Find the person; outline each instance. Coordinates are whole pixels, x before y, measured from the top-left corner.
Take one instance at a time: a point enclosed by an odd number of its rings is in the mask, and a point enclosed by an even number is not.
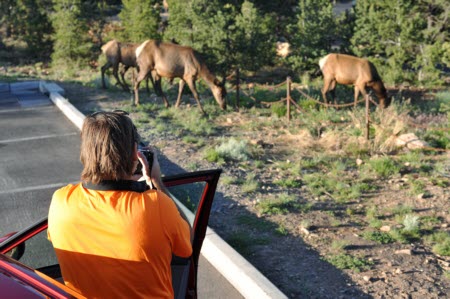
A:
[[[154,157],[151,171],[144,155],[138,151],[139,135],[131,120],[123,111],[93,113],[86,117],[82,125],[80,159],[83,165],[80,183],[67,185],[54,192],[49,210],[48,221],[48,238],[52,243],[58,259],[65,284],[88,298],[173,298],[171,267],[172,254],[186,258],[192,254],[190,227],[178,210],[175,204],[166,193],[161,178],[160,168],[156,152],[150,148]],[[139,162],[143,164],[142,171],[143,181],[137,181],[134,172]]]

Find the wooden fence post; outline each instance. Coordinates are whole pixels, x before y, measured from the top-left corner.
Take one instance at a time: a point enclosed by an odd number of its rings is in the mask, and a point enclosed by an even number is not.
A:
[[[287,94],[286,98],[287,102],[287,116],[289,122],[291,117],[290,114],[290,106],[291,98],[290,94],[291,90],[291,79],[288,75],[287,80]]]
[[[239,68],[237,68],[236,71],[236,102],[235,104],[238,111],[239,111],[240,105],[240,75]]]
[[[369,140],[370,138],[370,122],[369,117],[370,119],[369,110],[369,95],[366,95],[365,99],[366,105],[365,109],[366,123],[366,140]]]

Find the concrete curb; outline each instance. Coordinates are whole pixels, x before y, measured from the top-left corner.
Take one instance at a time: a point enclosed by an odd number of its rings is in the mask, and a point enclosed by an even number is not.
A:
[[[208,227],[201,252],[211,265],[215,267],[238,291],[242,295],[246,298],[253,298],[257,299],[270,298],[278,298],[283,299],[288,297],[284,294],[263,275],[252,265],[222,239],[211,229]],[[49,83],[41,81],[39,85],[41,92],[48,94],[51,100],[65,115],[70,120],[81,130],[82,124],[85,116],[79,111],[65,98],[60,94],[64,94],[64,90],[54,83]]]

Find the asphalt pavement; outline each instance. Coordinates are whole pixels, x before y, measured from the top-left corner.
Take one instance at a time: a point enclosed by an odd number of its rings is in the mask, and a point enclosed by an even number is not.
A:
[[[47,215],[52,194],[56,189],[69,183],[78,181],[82,166],[79,160],[79,130],[84,116],[63,97],[64,91],[56,84],[38,81],[7,84],[9,83],[0,83],[0,236],[12,231],[21,230]],[[287,297],[281,292],[241,256],[230,247],[212,230],[208,229],[199,263],[198,284],[198,298],[285,298]]]

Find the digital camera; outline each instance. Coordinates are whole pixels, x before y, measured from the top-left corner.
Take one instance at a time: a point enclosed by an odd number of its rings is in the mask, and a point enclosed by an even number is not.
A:
[[[149,171],[151,172],[153,161],[153,152],[147,149],[138,149],[139,152],[143,153],[146,158],[148,162],[149,167]],[[135,174],[142,174],[142,164],[139,162],[136,169]]]

